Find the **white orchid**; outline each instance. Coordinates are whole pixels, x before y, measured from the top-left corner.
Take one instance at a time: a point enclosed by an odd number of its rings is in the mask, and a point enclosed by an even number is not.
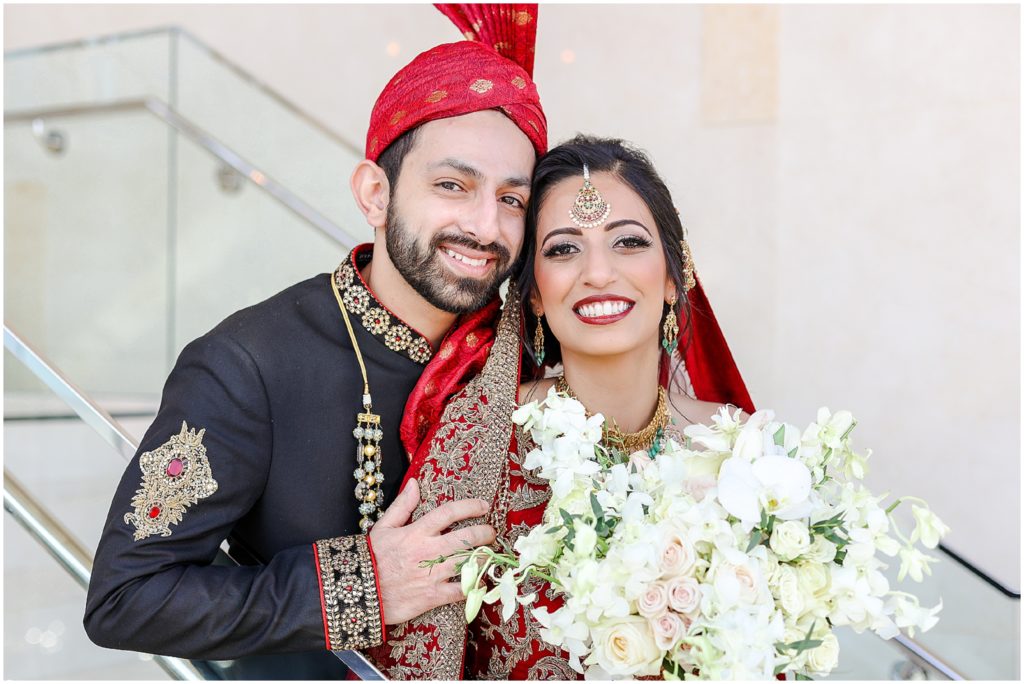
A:
[[[807,517],[810,512],[811,475],[806,466],[799,461],[785,456],[767,455],[750,463],[745,458],[733,457],[725,460],[721,467],[718,482],[718,498],[729,513],[740,519],[748,530],[760,520],[762,510],[783,520]]]
[[[914,505],[912,509],[913,516],[916,522],[916,526],[911,536],[911,544],[919,540],[926,547],[932,549],[936,548],[942,536],[949,532],[949,528],[927,507]]]
[[[917,582],[922,582],[925,575],[931,575],[930,563],[936,562],[935,558],[928,556],[912,546],[900,549],[899,553],[900,561],[900,567],[897,580],[901,581],[909,574],[912,579]]]

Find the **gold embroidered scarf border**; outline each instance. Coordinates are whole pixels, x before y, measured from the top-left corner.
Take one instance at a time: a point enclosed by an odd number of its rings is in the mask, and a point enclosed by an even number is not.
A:
[[[486,501],[494,501],[508,458],[512,413],[516,410],[519,379],[521,313],[515,288],[510,288],[492,349],[481,373],[450,401],[441,418],[441,425],[432,439],[427,461],[417,474],[422,500],[412,516],[416,520],[445,501],[466,498],[480,498]],[[461,680],[467,630],[462,602],[436,608],[394,630],[387,640],[395,665],[385,668],[389,679]],[[457,528],[482,523],[482,518],[463,521]],[[425,644],[424,635],[429,635],[429,646]]]

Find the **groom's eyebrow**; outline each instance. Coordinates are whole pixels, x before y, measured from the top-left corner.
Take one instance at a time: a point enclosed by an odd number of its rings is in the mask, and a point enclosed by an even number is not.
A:
[[[432,165],[432,168],[449,167],[477,181],[483,180],[484,175],[481,171],[468,163],[458,159],[452,158],[447,158]],[[530,178],[521,176],[505,178],[502,185],[517,188],[530,186]]]

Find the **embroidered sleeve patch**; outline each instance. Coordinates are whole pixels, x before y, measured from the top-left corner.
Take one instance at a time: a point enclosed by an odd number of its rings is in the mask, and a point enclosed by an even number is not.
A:
[[[134,511],[125,514],[124,521],[136,527],[133,537],[136,542],[156,534],[165,537],[171,535],[170,525],[180,523],[187,508],[214,493],[219,486],[213,478],[202,441],[206,428],[197,431],[189,429],[184,421],[180,432],[155,450],[143,453],[140,458],[140,466],[143,474],[142,485],[136,492],[132,500]]]

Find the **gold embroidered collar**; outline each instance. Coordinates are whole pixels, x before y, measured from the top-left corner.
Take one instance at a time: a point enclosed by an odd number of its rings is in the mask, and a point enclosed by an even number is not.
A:
[[[373,252],[373,245],[368,243],[356,247],[334,272],[333,277],[348,311],[359,320],[364,329],[394,352],[401,354],[420,364],[426,364],[433,356],[432,348],[425,337],[405,323],[378,301],[363,280],[360,269],[371,261]]]

